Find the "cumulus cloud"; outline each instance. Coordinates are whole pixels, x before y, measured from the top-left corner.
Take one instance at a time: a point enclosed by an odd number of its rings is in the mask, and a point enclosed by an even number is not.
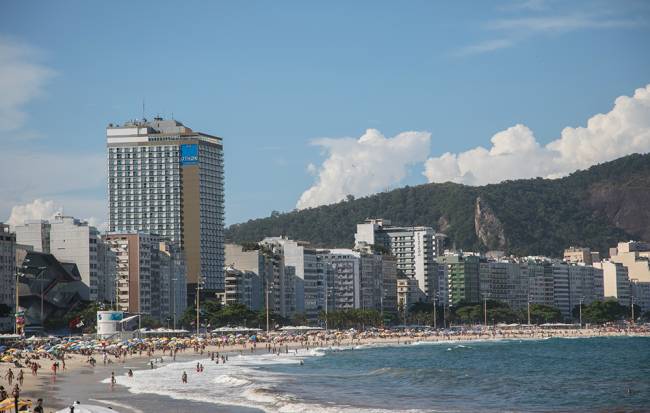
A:
[[[539,177],[554,178],[564,176],[578,169],[583,169],[598,163],[608,161],[633,153],[644,153],[650,151],[650,85],[636,90],[633,96],[622,96],[616,99],[613,109],[605,114],[597,114],[588,120],[586,127],[567,127],[563,129],[559,138],[544,146],[538,143],[532,131],[526,126],[519,124],[498,133],[491,138],[492,145],[489,149],[478,147],[458,154],[446,153],[441,156],[430,158],[426,161],[424,174],[430,182],[442,182],[449,181],[473,185],[481,185],[510,179]]]
[[[50,200],[45,201],[41,199],[37,199],[29,203],[22,205],[18,205],[13,207],[7,223],[12,226],[21,225],[26,221],[31,220],[52,220],[57,213],[61,212],[61,207],[56,205],[54,201]]]
[[[348,195],[363,196],[379,191],[389,186],[400,182],[406,175],[408,166],[425,161],[429,153],[431,135],[426,132],[404,132],[388,139],[375,129],[368,129],[359,139],[349,138],[334,139],[328,138],[315,140],[314,144],[322,147],[329,156],[317,170],[315,166],[308,166],[308,171],[317,175],[315,184],[304,192],[297,203],[297,208],[302,209],[340,201]]]
[[[42,94],[43,88],[47,80],[53,75],[53,71],[35,61],[37,53],[30,47],[5,37],[0,37],[0,86],[0,131],[10,131],[18,129],[24,124],[26,119],[25,106],[28,102]]]

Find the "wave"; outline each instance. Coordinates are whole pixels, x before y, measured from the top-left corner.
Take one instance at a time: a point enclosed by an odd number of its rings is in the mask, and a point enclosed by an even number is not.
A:
[[[308,350],[300,350],[287,354],[264,354],[240,356],[231,356],[226,364],[216,364],[208,359],[169,363],[153,370],[149,369],[135,371],[133,378],[125,374],[116,376],[117,384],[125,386],[129,392],[136,394],[147,393],[167,396],[176,399],[223,405],[257,408],[266,412],[283,413],[304,413],[308,412],[325,413],[335,412],[342,413],[388,413],[390,410],[331,404],[311,403],[278,389],[279,385],[295,379],[293,375],[269,371],[263,367],[280,364],[298,364],[306,358],[324,356],[330,350],[323,348],[316,348]],[[375,370],[365,374],[378,375],[390,373],[390,368]],[[204,364],[204,372],[196,372],[196,362]],[[181,376],[185,372],[188,376],[188,384],[181,383]],[[102,381],[110,384],[110,377]],[[412,409],[413,413],[420,412]]]

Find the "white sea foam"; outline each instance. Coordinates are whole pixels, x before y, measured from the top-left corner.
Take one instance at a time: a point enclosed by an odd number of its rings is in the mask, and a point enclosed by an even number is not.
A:
[[[223,405],[232,405],[257,408],[266,412],[289,413],[304,413],[308,412],[323,413],[389,413],[387,409],[367,409],[351,406],[309,403],[298,399],[293,395],[281,392],[275,388],[280,383],[293,379],[292,375],[262,370],[258,368],[275,364],[299,364],[301,360],[311,357],[320,357],[326,355],[326,349],[315,348],[307,351],[302,350],[280,355],[271,354],[251,355],[239,357],[231,357],[227,363],[218,365],[208,359],[166,364],[158,368],[135,371],[133,378],[126,375],[115,376],[118,384],[126,386],[131,393],[139,394],[146,393],[163,395],[178,399]],[[188,376],[188,384],[181,384],[181,376],[184,371]],[[196,362],[204,364],[204,371],[200,373],[196,371]],[[102,381],[110,384],[110,377]]]

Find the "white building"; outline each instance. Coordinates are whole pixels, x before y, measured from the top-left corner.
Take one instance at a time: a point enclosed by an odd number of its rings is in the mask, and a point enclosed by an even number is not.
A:
[[[285,270],[283,246],[278,244],[259,244],[251,248],[245,248],[241,245],[233,244],[225,244],[226,265],[241,271],[249,271],[255,273],[261,279],[262,297],[262,307],[266,308],[267,294],[269,303],[269,311],[287,318],[292,317],[295,313],[295,298],[293,292],[295,270],[291,267],[288,271]]]
[[[193,302],[197,280],[202,277],[206,292],[212,292],[223,288],[224,248],[223,242],[224,190],[223,144],[220,137],[194,131],[177,121],[156,118],[152,121],[133,121],[120,125],[110,124],[106,130],[108,153],[109,231],[114,232],[129,232],[138,231],[158,234],[179,244],[185,254],[188,288],[188,302]]]
[[[251,271],[241,271],[233,267],[227,267],[224,269],[225,275],[225,287],[224,291],[217,294],[223,304],[227,306],[235,304],[242,304],[254,311],[262,309],[262,286],[260,278],[257,274]]]
[[[619,242],[617,248],[610,249],[611,261],[620,263],[627,267],[629,278],[638,280],[640,282],[650,282],[650,243],[633,241],[628,242]]]
[[[317,322],[320,312],[325,309],[327,285],[327,271],[323,261],[319,259],[317,251],[309,246],[307,242],[296,241],[283,237],[268,237],[261,241],[261,245],[274,246],[272,245],[281,246],[283,250],[285,269],[291,267],[295,270],[293,287],[296,305],[295,310],[296,313],[304,313],[307,319],[311,322]]]
[[[333,286],[331,286],[333,299],[332,308],[335,310],[347,310],[361,307],[361,299],[360,295],[361,287],[360,279],[361,253],[350,249],[332,249],[330,250],[319,250],[319,254],[325,262],[331,266],[333,273]]]
[[[50,253],[54,255],[59,261],[75,263],[81,275],[83,283],[89,287],[89,297],[83,297],[92,301],[97,301],[98,297],[100,277],[98,271],[99,265],[97,253],[99,234],[96,228],[83,221],[67,216],[58,214],[50,224]]]
[[[15,310],[16,264],[16,235],[10,231],[10,226],[0,222],[0,304],[4,304],[11,309],[9,317],[0,317],[0,332],[11,330],[14,324],[12,314]]]
[[[16,240],[17,244],[27,245],[31,246],[35,252],[50,253],[50,223],[45,220],[29,220],[20,225],[15,226]]]
[[[401,227],[391,226],[389,220],[381,219],[367,219],[363,224],[357,224],[357,231],[355,235],[355,248],[362,248],[366,245],[383,247],[396,257],[398,269],[406,276],[416,279],[420,289],[426,293],[429,299],[435,294],[437,281],[438,269],[435,261],[436,257],[443,254],[445,234],[436,233],[431,227]]]

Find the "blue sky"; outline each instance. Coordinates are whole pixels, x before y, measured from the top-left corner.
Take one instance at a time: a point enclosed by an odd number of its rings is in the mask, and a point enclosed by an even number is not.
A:
[[[105,221],[105,125],[142,116],[142,100],[146,101],[146,115],[173,116],[194,129],[224,137],[226,174],[226,219],[228,224],[295,208],[304,191],[315,188],[302,207],[335,201],[339,193],[368,194],[382,189],[442,180],[479,184],[507,178],[560,175],[606,158],[593,157],[549,170],[542,168],[523,175],[516,161],[500,175],[483,179],[484,172],[474,168],[473,148],[491,146],[490,138],[504,130],[503,142],[542,146],[561,137],[563,128],[585,126],[591,116],[612,111],[616,97],[631,96],[650,82],[650,3],[642,1],[612,1],[376,2],[291,2],[163,2],[7,1],[0,6],[0,150],[18,172],[0,168],[0,220],[9,218],[13,207],[43,200],[41,207],[22,210],[28,216],[63,207],[65,212],[100,223]],[[360,171],[355,181],[337,176],[346,166]],[[650,148],[632,145],[614,156]],[[398,165],[392,165],[391,154],[401,147]],[[397,168],[378,179],[378,170]],[[629,137],[634,124],[620,134]],[[362,154],[345,160],[352,150]],[[407,131],[417,131],[421,134],[399,136]],[[507,129],[521,123],[526,129]],[[374,142],[370,152],[364,142]],[[371,155],[376,161],[362,164]]]

